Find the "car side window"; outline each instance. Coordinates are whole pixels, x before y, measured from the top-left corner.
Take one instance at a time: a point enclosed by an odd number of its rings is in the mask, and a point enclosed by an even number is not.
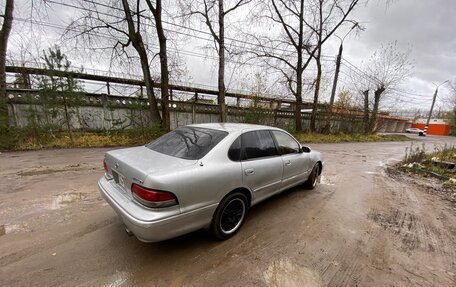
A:
[[[241,159],[241,137],[239,136],[232,144],[229,149],[228,152],[228,156],[230,160],[235,161],[240,161]]]
[[[298,143],[289,135],[283,132],[279,131],[272,131],[273,134],[277,142],[280,154],[282,155],[287,154],[299,153],[300,152],[300,148]]]
[[[241,156],[241,160],[247,160],[260,158],[274,156],[279,155],[273,139],[269,131],[265,130],[261,130],[259,131],[253,131],[244,133],[241,137],[242,151]]]

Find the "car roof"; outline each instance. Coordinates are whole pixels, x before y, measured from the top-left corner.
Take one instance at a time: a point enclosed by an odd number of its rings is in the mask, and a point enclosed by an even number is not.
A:
[[[197,124],[187,125],[191,127],[196,127],[213,129],[225,131],[229,133],[235,132],[253,130],[268,129],[281,130],[279,129],[274,127],[263,125],[250,124],[242,123],[205,123],[201,124]]]

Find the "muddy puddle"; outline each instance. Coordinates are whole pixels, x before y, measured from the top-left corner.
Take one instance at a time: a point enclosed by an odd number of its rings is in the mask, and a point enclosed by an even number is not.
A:
[[[332,186],[335,185],[335,177],[325,176],[326,175],[321,175],[319,179],[319,183],[324,185],[328,185]]]
[[[52,210],[57,210],[67,206],[72,203],[78,201],[83,200],[87,197],[87,193],[77,192],[73,192],[71,193],[67,193],[58,195],[53,198],[49,208]]]
[[[64,166],[60,168],[54,168],[44,167],[42,166],[25,171],[21,171],[16,175],[23,176],[28,176],[47,175],[57,173],[59,173],[69,171],[79,171],[90,170],[94,170],[96,169],[92,167],[83,166],[80,164],[73,164],[75,165],[70,165]]]
[[[318,273],[312,270],[299,265],[294,263],[289,259],[285,258],[271,263],[266,272],[264,272],[264,277],[268,286],[273,287],[297,287],[301,286],[312,287],[320,287],[324,285]]]

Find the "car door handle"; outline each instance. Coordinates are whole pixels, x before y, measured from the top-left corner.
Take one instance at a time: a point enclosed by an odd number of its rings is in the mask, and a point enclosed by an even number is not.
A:
[[[291,161],[290,160],[286,160],[284,163],[285,166],[287,166],[291,165]]]
[[[247,175],[253,175],[254,173],[254,169],[245,169],[245,175],[249,176]]]

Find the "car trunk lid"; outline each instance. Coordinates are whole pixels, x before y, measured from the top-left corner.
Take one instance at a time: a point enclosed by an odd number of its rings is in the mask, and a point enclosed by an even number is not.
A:
[[[156,152],[144,146],[136,147],[111,151],[106,153],[105,160],[109,168],[109,172],[108,173],[121,188],[129,194],[131,186],[134,183],[142,185],[148,175],[159,174],[165,171],[173,171],[180,168],[193,165],[198,161],[194,160],[186,160]],[[155,187],[149,186],[150,189]]]

